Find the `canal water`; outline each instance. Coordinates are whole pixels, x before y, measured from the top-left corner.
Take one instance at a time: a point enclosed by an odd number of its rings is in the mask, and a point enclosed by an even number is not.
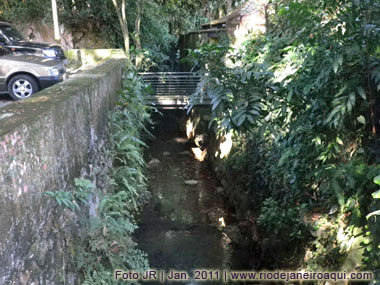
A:
[[[171,271],[184,272],[188,275],[188,280],[177,282],[167,281],[163,284],[220,284],[223,271],[231,268],[238,269],[246,258],[234,252],[230,237],[222,230],[232,221],[228,210],[222,198],[218,193],[220,189],[218,182],[206,162],[197,161],[190,148],[195,147],[187,139],[179,124],[180,111],[167,111],[158,122],[153,131],[155,139],[150,142],[149,148],[146,152],[146,159],[148,163],[148,171],[149,189],[152,196],[151,200],[142,212],[139,222],[140,226],[136,234],[140,249],[148,253],[150,267],[158,270],[162,270],[168,275]],[[213,278],[214,282],[202,280],[204,277]],[[158,284],[158,282],[152,282],[151,284]]]

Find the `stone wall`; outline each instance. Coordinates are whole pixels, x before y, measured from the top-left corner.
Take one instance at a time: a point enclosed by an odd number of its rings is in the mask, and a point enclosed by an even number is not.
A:
[[[81,22],[75,25],[70,26],[61,23],[60,30],[61,39],[58,43],[65,49],[82,48],[107,49],[113,47],[109,40],[105,39],[102,33],[102,27],[99,27],[93,20],[86,20],[85,22]],[[27,21],[24,23],[13,23],[17,29],[21,31],[26,38],[38,42],[44,42],[52,44],[56,44],[57,43],[54,38],[54,31],[53,24],[51,23],[31,22]]]
[[[44,195],[44,191],[65,190],[75,177],[78,177],[80,170],[87,161],[89,153],[94,146],[106,123],[108,111],[113,107],[117,99],[116,93],[121,86],[122,60],[110,60],[94,69],[40,92],[37,96],[11,104],[0,110],[0,262],[0,284],[62,284],[73,284],[74,277],[67,275],[71,255],[66,250],[70,234],[65,239],[61,238],[68,222],[64,215],[60,215],[54,201]]]

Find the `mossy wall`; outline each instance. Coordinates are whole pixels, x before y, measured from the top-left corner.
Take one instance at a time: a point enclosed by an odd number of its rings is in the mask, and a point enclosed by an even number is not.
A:
[[[100,136],[107,121],[107,113],[114,105],[117,99],[117,92],[121,86],[122,60],[110,60],[94,69],[40,92],[37,96],[11,104],[0,110],[0,265],[0,284],[59,284],[65,280],[67,284],[73,284],[74,277],[67,276],[65,267],[70,262],[70,255],[65,251],[67,240],[61,238],[62,231],[66,231],[67,218],[58,214],[53,200],[44,196],[44,191],[65,190],[75,177],[79,176],[80,170],[87,161],[88,155]]]
[[[125,52],[121,49],[69,49],[64,51],[66,56],[71,64],[74,63],[78,63],[81,65],[97,65],[110,59],[125,59]]]

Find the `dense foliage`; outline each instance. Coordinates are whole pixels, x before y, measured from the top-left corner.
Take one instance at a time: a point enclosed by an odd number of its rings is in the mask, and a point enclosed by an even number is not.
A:
[[[273,1],[270,5],[270,27],[265,35],[254,35],[239,52],[220,45],[207,44],[192,52],[190,56],[201,68],[203,79],[192,99],[193,105],[207,95],[212,99],[213,127],[220,133],[233,132],[237,146],[229,159],[230,171],[245,172],[243,184],[248,192],[243,199],[248,199],[250,211],[255,212],[262,230],[268,233],[281,233],[289,240],[303,241],[311,253],[307,262],[309,268],[339,269],[353,244],[353,239],[361,236],[365,251],[361,268],[375,270],[379,268],[380,255],[378,234],[379,222],[373,218],[366,219],[367,214],[380,208],[371,195],[376,189],[373,179],[379,172],[379,153],[380,27],[380,4],[379,0],[351,1],[342,0],[296,1]],[[324,218],[325,224],[318,224]]]

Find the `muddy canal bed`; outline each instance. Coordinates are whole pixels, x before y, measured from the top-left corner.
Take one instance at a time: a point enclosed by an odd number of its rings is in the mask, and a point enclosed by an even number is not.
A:
[[[218,182],[206,162],[200,162],[194,156],[191,150],[193,146],[188,140],[178,125],[179,119],[178,112],[167,112],[159,121],[154,130],[155,140],[151,141],[146,154],[149,189],[152,195],[151,200],[145,207],[140,217],[140,227],[135,235],[142,250],[148,253],[150,267],[154,269],[168,272],[172,270],[188,272],[191,277],[190,280],[178,284],[198,284],[198,281],[193,279],[195,270],[199,269],[218,270],[227,270],[234,267],[234,260],[236,256],[230,238],[223,229],[227,226],[231,219],[229,212],[222,198],[218,193]],[[211,284],[204,281],[200,284]],[[173,285],[177,282],[169,282]]]

